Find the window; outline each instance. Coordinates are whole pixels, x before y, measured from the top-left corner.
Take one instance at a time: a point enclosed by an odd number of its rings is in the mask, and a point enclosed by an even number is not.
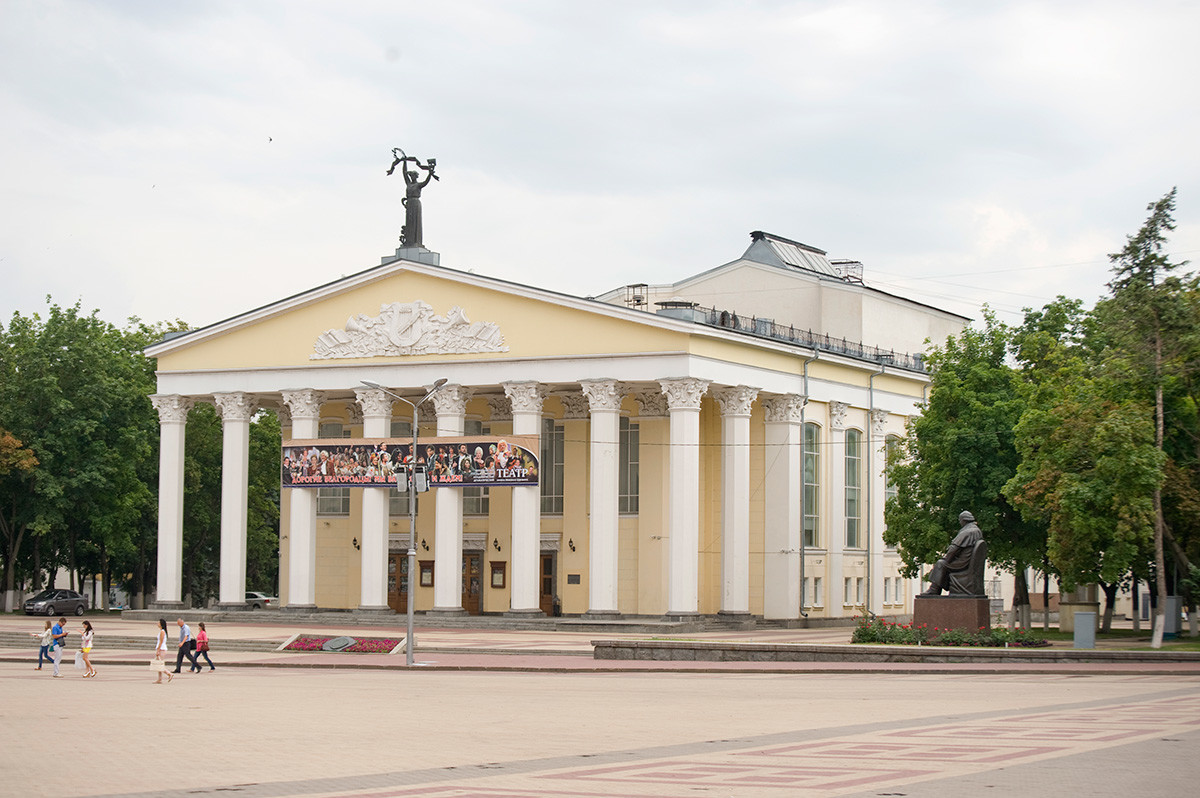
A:
[[[463,487],[462,492],[463,515],[487,515],[489,511],[490,500],[488,487]],[[467,419],[464,424],[464,435],[486,435],[490,433],[490,427],[483,425],[481,421]]]
[[[350,488],[318,488],[316,514],[327,516],[348,516],[350,512]],[[346,429],[341,421],[320,422],[318,429],[318,438],[350,438],[350,431]]]
[[[885,464],[893,457],[893,453],[898,447],[900,443],[900,437],[893,435],[888,435],[885,439]],[[888,475],[885,482],[884,494],[885,504],[897,496],[898,490]],[[885,550],[894,551],[897,546],[885,542],[884,546]],[[885,475],[887,474],[885,465]],[[898,600],[894,603],[900,603]]]
[[[805,605],[811,607],[819,607],[823,606],[823,599],[821,590],[822,584],[822,577],[805,577],[804,584]]]
[[[854,549],[862,547],[860,530],[861,522],[861,462],[862,432],[855,430],[846,430],[845,438],[845,547]]]
[[[848,606],[852,604],[852,597],[853,581],[851,577],[843,577],[843,604]]]
[[[803,430],[802,455],[803,523],[803,538],[805,547],[817,547],[821,544],[818,534],[819,519],[820,429],[816,424],[806,423]]]
[[[637,514],[639,509],[639,426],[623,416],[620,418],[619,437],[619,512],[626,514]]]
[[[891,596],[891,591],[892,577],[884,577],[883,588],[883,599],[884,603],[892,603]]]
[[[564,454],[565,442],[564,425],[555,423],[553,418],[545,418],[543,422],[541,437],[541,501],[543,514],[559,515],[563,513]]]
[[[818,576],[813,578],[813,594],[811,606],[818,607],[823,607],[823,578]]]
[[[863,604],[863,591],[864,579],[861,577],[855,577],[855,604],[859,605]]]

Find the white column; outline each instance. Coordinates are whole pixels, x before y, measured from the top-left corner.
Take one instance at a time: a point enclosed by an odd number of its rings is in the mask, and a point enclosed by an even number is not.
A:
[[[669,494],[669,556],[668,615],[693,615],[698,613],[699,482],[699,420],[701,399],[709,384],[706,380],[684,378],[659,380],[667,399],[670,419]]]
[[[213,398],[222,417],[223,440],[222,457],[222,480],[219,603],[222,608],[245,608],[249,451],[249,422],[257,410],[257,403],[254,397],[241,392],[217,393]]]
[[[619,412],[622,395],[616,380],[594,380],[580,383],[582,390],[588,401],[590,410],[590,442],[589,603],[588,616],[609,616],[618,614],[619,488]]]
[[[462,601],[462,489],[451,487],[436,487],[435,492],[435,552],[434,575],[434,606],[431,613],[463,614]],[[471,390],[460,385],[446,385],[431,397],[437,414],[437,436],[460,436],[464,434],[465,406],[471,394]]]
[[[156,607],[182,606],[182,540],[183,518],[185,432],[187,417],[193,403],[190,399],[177,395],[154,395],[150,398],[160,417],[160,447]]]
[[[829,532],[826,546],[827,554],[828,593],[831,600],[827,609],[827,617],[841,617],[845,615],[844,569],[846,534],[846,489],[845,448],[846,417],[849,405],[833,400],[829,403],[830,431],[826,472],[830,475]]]
[[[361,580],[360,611],[391,612],[387,602],[387,568],[388,552],[389,488],[384,486],[363,489],[362,514],[360,534],[361,546]],[[355,393],[363,414],[363,438],[388,438],[390,433],[393,400],[382,390],[370,388],[358,388]]]
[[[289,572],[288,595],[282,599],[287,609],[303,610],[315,608],[316,532],[316,488],[289,488],[290,504],[288,533],[289,537]],[[308,440],[317,438],[321,405],[324,400],[323,394],[309,389],[282,392],[283,400],[292,415],[292,440]]]
[[[883,540],[885,495],[886,483],[884,469],[886,458],[886,423],[890,412],[876,409],[870,412],[871,435],[867,474],[870,500],[867,507],[869,539],[869,576],[870,610],[877,614],[883,612],[884,544]]]
[[[539,582],[540,548],[540,489],[536,486],[512,488],[512,528],[510,550],[512,564],[510,614],[541,614]],[[501,384],[511,404],[513,435],[540,435],[543,402],[546,395],[545,387],[535,382],[508,382]],[[538,448],[535,444],[534,451],[538,455]]]
[[[763,402],[765,413],[765,452],[764,585],[764,619],[798,619],[801,605],[800,552],[802,523],[801,510],[801,456],[802,444],[801,411],[806,400],[803,396],[789,394],[768,398]]]
[[[721,410],[722,419],[722,593],[720,613],[724,615],[749,615],[750,592],[750,423],[751,407],[758,392],[757,388],[741,385],[713,390],[713,395]]]

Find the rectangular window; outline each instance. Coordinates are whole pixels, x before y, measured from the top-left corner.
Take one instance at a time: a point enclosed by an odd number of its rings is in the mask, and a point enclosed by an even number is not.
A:
[[[818,533],[819,519],[820,429],[816,424],[806,423],[803,430],[802,452],[803,526],[804,546],[809,547],[820,547],[820,541]]]
[[[852,596],[853,582],[851,577],[843,577],[843,604],[847,606],[852,605]]]
[[[350,512],[350,488],[317,488],[316,514],[322,516],[348,516]],[[350,438],[350,430],[346,429],[341,421],[320,422],[318,429],[318,438]]]
[[[565,438],[564,426],[555,422],[553,418],[545,418],[543,422],[541,437],[541,496],[542,514],[561,515],[563,511],[564,458]]]
[[[891,591],[892,577],[885,577],[883,585],[883,599],[884,603],[891,603]]]
[[[862,577],[855,577],[855,604],[859,605],[863,604],[863,591],[864,581]]]
[[[862,547],[860,530],[861,522],[861,491],[862,433],[856,430],[847,430],[845,434],[845,548],[857,549]]]
[[[619,431],[619,512],[623,514],[637,514],[639,509],[639,444],[640,438],[638,424],[632,422],[626,417],[621,417]]]
[[[893,435],[888,435],[885,440],[885,464],[894,456],[893,454],[900,444],[900,437]],[[897,496],[898,492],[896,485],[892,482],[890,478],[886,478],[884,492],[885,504]],[[894,551],[897,546],[885,542],[884,546],[885,550]],[[885,474],[887,473],[885,465]],[[897,601],[894,603],[901,603]]]
[[[823,581],[822,577],[813,577],[813,594],[811,606],[816,607],[823,607]]]
[[[489,488],[483,487],[462,487],[462,495],[463,515],[488,515],[490,505]],[[481,421],[468,419],[464,423],[464,435],[486,435],[490,433],[490,427],[483,425]]]

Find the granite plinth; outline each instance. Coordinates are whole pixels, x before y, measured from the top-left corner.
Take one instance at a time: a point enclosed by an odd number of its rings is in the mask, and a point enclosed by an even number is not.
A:
[[[990,600],[985,596],[916,596],[914,602],[913,626],[925,625],[930,629],[960,629],[966,631],[975,631],[981,628],[990,628]]]

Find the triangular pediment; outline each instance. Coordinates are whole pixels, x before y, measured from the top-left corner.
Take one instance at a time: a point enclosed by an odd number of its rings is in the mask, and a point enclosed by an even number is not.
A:
[[[431,265],[396,261],[165,341],[147,349],[147,354],[157,358],[160,371],[300,368],[336,365],[562,357],[686,349],[687,331],[674,322],[650,314]]]

